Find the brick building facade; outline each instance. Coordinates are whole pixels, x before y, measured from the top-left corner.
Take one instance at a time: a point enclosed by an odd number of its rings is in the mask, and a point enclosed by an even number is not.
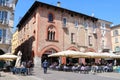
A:
[[[77,12],[62,8],[59,6],[55,6],[40,2],[36,1],[21,20],[17,26],[18,28],[18,34],[19,42],[20,44],[16,50],[17,53],[20,49],[23,54],[22,59],[23,60],[27,60],[34,59],[35,64],[37,65],[41,65],[41,63],[44,59],[48,59],[49,63],[51,63],[55,61],[58,61],[59,58],[48,58],[47,56],[50,54],[61,51],[66,50],[71,50],[87,52],[86,51],[98,52],[100,47],[101,50],[101,45],[97,44],[100,42],[101,37],[101,33],[100,29],[101,29],[99,24],[101,21],[106,22],[102,20],[100,20],[97,18],[83,14]],[[85,63],[85,59],[77,59],[79,63]],[[62,63],[66,63],[67,62],[66,58],[63,58],[63,57],[59,59],[61,59]],[[110,26],[111,23],[109,22],[106,23]],[[110,43],[105,43],[106,41],[105,42],[104,40],[105,45],[106,45]],[[104,38],[108,40],[110,38]],[[110,50],[111,49],[109,45],[108,45]]]

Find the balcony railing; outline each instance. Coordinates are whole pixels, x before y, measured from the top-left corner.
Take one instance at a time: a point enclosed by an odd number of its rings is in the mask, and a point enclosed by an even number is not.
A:
[[[0,24],[4,25],[8,25],[9,23],[9,21],[8,20],[4,20],[0,19]]]

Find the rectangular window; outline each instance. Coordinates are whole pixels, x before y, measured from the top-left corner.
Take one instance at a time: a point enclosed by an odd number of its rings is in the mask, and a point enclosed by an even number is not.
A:
[[[0,6],[6,6],[9,0],[0,0]]]
[[[115,43],[118,43],[118,38],[115,38]]]
[[[71,43],[75,43],[75,33],[71,33]]]
[[[88,36],[88,40],[89,46],[92,46],[92,36]]]
[[[65,18],[63,18],[63,26],[66,26],[67,22],[67,19]]]
[[[84,28],[87,29],[88,29],[88,23],[86,22],[84,22]]]
[[[113,36],[118,36],[119,34],[118,30],[114,30],[113,32]]]
[[[5,23],[3,24],[7,23],[7,19],[8,13],[7,11],[0,11],[0,23]]]
[[[105,23],[101,23],[101,29],[105,29]]]
[[[76,29],[78,26],[78,21],[76,19],[75,24]]]

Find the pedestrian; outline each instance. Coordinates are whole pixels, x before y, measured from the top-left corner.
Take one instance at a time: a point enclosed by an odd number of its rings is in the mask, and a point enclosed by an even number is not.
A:
[[[44,73],[48,73],[47,72],[48,63],[46,59],[42,64],[44,71]]]
[[[28,74],[32,75],[32,70],[34,66],[33,62],[30,60],[29,60],[27,64]]]

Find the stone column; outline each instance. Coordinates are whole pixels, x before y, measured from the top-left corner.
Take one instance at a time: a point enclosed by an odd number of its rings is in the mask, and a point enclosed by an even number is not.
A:
[[[34,67],[37,68],[42,68],[41,63],[41,57],[35,56],[34,59]]]

